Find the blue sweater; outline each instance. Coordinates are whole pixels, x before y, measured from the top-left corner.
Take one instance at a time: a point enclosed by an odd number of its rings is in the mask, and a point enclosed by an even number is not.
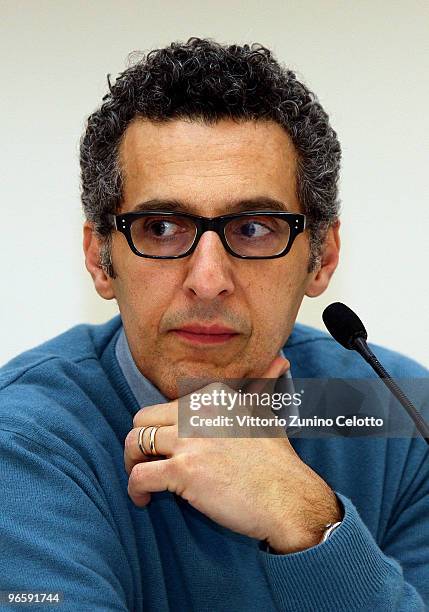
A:
[[[102,325],[79,325],[41,345],[14,358],[0,370],[0,591],[63,592],[61,611],[204,612],[384,610],[425,610],[429,603],[429,458],[427,445],[420,438],[396,439],[366,438],[293,439],[291,443],[302,459],[323,477],[336,492],[345,509],[344,521],[327,542],[295,554],[277,555],[262,550],[261,542],[219,526],[178,496],[168,492],[154,493],[148,507],[137,508],[127,495],[128,478],[123,465],[124,440],[139,407],[116,360],[114,347],[123,323],[119,315]],[[343,349],[322,332],[297,324],[283,350],[291,363],[292,375],[297,378],[326,377],[360,378],[374,376],[358,355]],[[377,347],[378,357],[395,377],[428,377],[428,372],[408,358]],[[28,610],[53,609],[41,604],[26,606]],[[1,610],[22,609],[2,604]]]

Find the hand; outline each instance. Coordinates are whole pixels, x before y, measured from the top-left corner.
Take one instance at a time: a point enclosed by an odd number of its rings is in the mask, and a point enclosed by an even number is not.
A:
[[[167,403],[144,408],[135,415],[132,429],[126,437],[124,457],[126,471],[129,476],[128,493],[137,506],[146,506],[151,498],[151,493],[167,490],[184,498],[195,508],[222,526],[256,539],[265,540],[276,551],[283,554],[304,549],[319,543],[326,523],[341,520],[338,500],[325,481],[300,459],[286,436],[277,438],[178,438],[178,400]],[[138,436],[142,426],[161,425],[156,434],[156,449],[161,457],[145,456],[139,449]],[[289,361],[276,356],[262,378],[276,378],[289,368]],[[145,441],[149,431],[145,430]]]

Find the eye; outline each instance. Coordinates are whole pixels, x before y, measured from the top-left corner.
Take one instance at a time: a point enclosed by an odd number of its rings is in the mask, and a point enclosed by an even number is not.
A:
[[[236,226],[234,233],[246,238],[257,238],[262,237],[268,234],[272,231],[268,226],[258,221],[251,220],[243,222]]]
[[[163,220],[153,220],[146,223],[145,232],[151,233],[155,236],[160,237],[167,237],[172,236],[184,230],[178,226],[178,224],[171,221]]]

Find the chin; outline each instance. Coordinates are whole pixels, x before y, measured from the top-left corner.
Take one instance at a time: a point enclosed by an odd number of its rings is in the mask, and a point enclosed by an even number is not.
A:
[[[237,379],[237,386],[239,386],[239,380],[247,376],[247,368],[243,369],[243,364],[234,364],[218,365],[207,363],[182,363],[170,366],[168,375],[162,378],[162,386],[159,387],[162,393],[167,397],[171,399],[176,399],[190,393],[200,389],[216,380],[231,379]],[[227,384],[231,386],[236,386],[233,382],[228,380]]]

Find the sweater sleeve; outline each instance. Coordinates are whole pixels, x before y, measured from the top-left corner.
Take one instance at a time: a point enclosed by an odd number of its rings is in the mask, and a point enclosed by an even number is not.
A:
[[[426,448],[422,461],[412,478],[412,484],[398,502],[397,512],[389,524],[380,547],[365,525],[352,501],[340,493],[336,493],[344,508],[343,522],[326,542],[301,552],[284,555],[271,554],[260,549],[261,560],[279,610],[325,610],[331,612],[343,610],[368,610],[423,611],[429,608],[429,464]],[[424,443],[418,439],[419,447]]]
[[[0,430],[0,533],[0,590],[17,592],[62,593],[63,600],[60,609],[65,612],[125,611],[129,609],[126,593],[131,591],[129,565],[101,490],[95,479],[58,454],[48,450],[42,445],[16,432]],[[1,610],[15,610],[16,606],[3,603]]]

